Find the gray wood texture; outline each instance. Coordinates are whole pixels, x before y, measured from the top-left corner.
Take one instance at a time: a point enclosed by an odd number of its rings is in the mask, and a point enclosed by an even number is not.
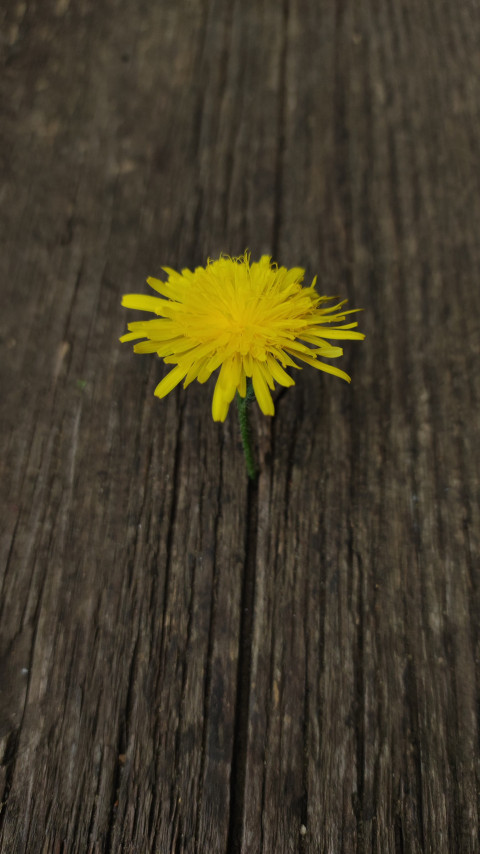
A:
[[[479,851],[480,463],[479,418],[480,384],[480,7],[474,0],[231,0],[41,0],[6,0],[1,11],[1,240],[2,516],[0,583],[0,851],[4,854],[224,854],[474,854]],[[223,252],[238,255],[246,248],[319,275],[319,288],[366,308],[360,319],[367,341],[345,347],[351,386],[307,368],[278,400],[273,421],[254,412],[254,435],[262,472],[256,484],[247,484],[234,411],[222,426],[210,420],[211,385],[177,390],[161,402],[152,396],[164,365],[117,342],[132,314],[119,307],[122,293],[147,289],[143,281],[163,266],[193,266]]]

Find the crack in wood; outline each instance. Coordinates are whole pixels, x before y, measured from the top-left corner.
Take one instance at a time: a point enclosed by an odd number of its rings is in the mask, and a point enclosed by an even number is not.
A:
[[[245,800],[246,794],[246,776],[248,753],[249,708],[250,698],[252,650],[253,634],[258,515],[258,481],[249,481],[247,499],[247,519],[245,543],[245,559],[241,611],[237,680],[237,688],[230,788],[230,812],[227,850],[228,854],[241,854],[243,840]]]

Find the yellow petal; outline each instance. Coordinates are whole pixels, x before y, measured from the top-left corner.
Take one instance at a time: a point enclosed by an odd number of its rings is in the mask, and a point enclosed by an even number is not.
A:
[[[241,370],[241,364],[239,356],[236,356],[223,362],[218,379],[218,383],[226,400],[230,403],[235,394],[237,386],[240,380]]]
[[[157,352],[157,348],[158,346],[157,342],[153,342],[149,340],[147,341],[142,341],[134,345],[134,352],[136,353],[145,354]]]
[[[225,421],[229,407],[229,402],[224,398],[219,382],[219,378],[217,380],[212,401],[212,415],[214,421]]]
[[[149,286],[156,291],[169,299],[178,300],[178,291],[172,285],[167,282],[162,281],[153,277],[148,277],[146,281]]]
[[[120,337],[119,341],[122,343],[129,342],[127,341],[135,340],[142,337],[141,333],[139,334],[135,332],[129,332]]]
[[[122,297],[122,305],[125,307],[145,311],[150,311],[156,314],[162,314],[166,301],[159,298],[141,294],[127,294]]]
[[[196,379],[200,382],[199,376],[202,372],[208,359],[205,358],[200,360],[196,359],[193,363],[189,369],[184,380],[183,387],[186,388],[192,381]],[[211,375],[209,373],[206,379]]]
[[[267,362],[268,368],[273,378],[281,385],[287,387],[294,385],[295,383],[294,381],[279,364],[276,359],[269,355],[267,355]]]
[[[249,352],[243,358],[243,368],[245,373],[247,377],[252,377],[253,365],[253,360]]]
[[[283,367],[292,367],[301,370],[301,367],[296,364],[285,351],[286,350],[274,347],[270,347],[271,355],[280,362]]]
[[[353,339],[362,340],[365,338],[364,334],[357,332],[351,331],[351,326],[356,326],[359,324],[356,323],[343,327],[329,329],[326,326],[322,333],[325,338],[332,339]]]
[[[162,398],[166,396],[177,385],[183,380],[187,372],[183,367],[178,365],[170,371],[157,386],[154,393],[157,397]]]
[[[209,366],[209,362],[207,360],[200,369],[197,377],[197,381],[201,384],[205,383],[210,377],[213,371]]]
[[[179,336],[182,333],[177,324],[169,319],[153,319],[149,320],[134,321],[128,324],[128,329],[133,332],[137,332],[139,337],[144,337],[157,340],[157,341],[171,339]]]
[[[274,415],[274,406],[272,398],[265,379],[257,363],[254,361],[252,368],[252,380],[256,398],[262,412],[266,415]]]
[[[243,399],[246,395],[246,376],[244,371],[243,370],[243,366],[242,369],[240,379],[237,388],[239,394]]]
[[[258,368],[262,374],[266,382],[269,389],[273,391],[275,387],[271,372],[268,369],[267,365],[266,361],[257,361],[256,363]]]
[[[313,358],[299,355],[298,358],[312,366],[318,369],[336,376],[350,383],[351,379],[349,375],[340,369],[326,363],[321,362]]]

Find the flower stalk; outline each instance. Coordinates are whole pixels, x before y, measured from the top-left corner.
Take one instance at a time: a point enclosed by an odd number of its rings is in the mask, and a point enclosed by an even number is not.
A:
[[[257,476],[257,469],[255,463],[251,439],[251,435],[249,419],[249,406],[255,397],[252,381],[248,378],[247,383],[247,389],[245,397],[241,397],[239,393],[236,393],[236,397],[240,431],[248,476],[251,480],[255,480]]]

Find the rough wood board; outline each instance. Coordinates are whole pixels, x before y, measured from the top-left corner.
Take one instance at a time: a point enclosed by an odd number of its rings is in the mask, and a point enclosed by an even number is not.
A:
[[[476,4],[426,0],[295,0],[252,2],[42,0],[41,4],[8,1],[1,14],[1,217],[2,521],[0,588],[0,850],[4,854],[83,854],[87,852],[297,854],[475,854],[479,851],[480,469],[480,326],[479,13]],[[116,343],[128,319],[119,298],[163,266],[191,266],[223,251],[237,254],[247,246],[320,276],[320,287],[364,306],[365,344],[345,348],[351,387],[305,369],[278,402],[273,421],[254,415],[261,474],[257,486],[247,486],[234,416],[222,427],[210,421],[210,388],[196,385],[158,402],[152,392],[164,369],[154,359],[136,357]]]

